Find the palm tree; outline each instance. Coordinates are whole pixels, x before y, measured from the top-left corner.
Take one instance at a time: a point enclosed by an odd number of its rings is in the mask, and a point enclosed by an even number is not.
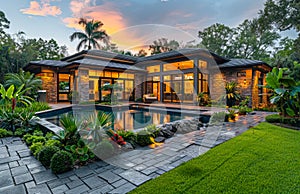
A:
[[[31,97],[34,97],[35,94],[36,96],[37,90],[42,88],[42,82],[41,78],[35,76],[35,74],[21,70],[20,69],[19,73],[9,73],[5,74],[5,82],[4,86],[7,87],[13,85],[18,89],[22,86],[27,90],[25,93],[25,95],[27,95]]]
[[[89,50],[93,47],[94,48],[101,48],[100,44],[96,41],[100,40],[106,44],[108,44],[109,40],[109,37],[105,31],[105,30],[100,29],[103,25],[104,24],[100,21],[93,21],[95,20],[87,21],[86,19],[82,18],[81,17],[78,23],[84,27],[84,32],[75,32],[70,36],[70,40],[73,41],[74,39],[78,39],[81,40],[78,45],[77,48],[78,52],[82,46],[83,46]]]

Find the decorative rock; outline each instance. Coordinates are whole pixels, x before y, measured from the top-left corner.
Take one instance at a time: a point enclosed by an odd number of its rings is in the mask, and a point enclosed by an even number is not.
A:
[[[126,143],[126,144],[122,146],[122,149],[125,150],[130,150],[134,149],[134,148],[131,143],[127,142]]]
[[[161,136],[158,137],[157,136],[154,140],[156,141],[155,142],[159,143],[163,143],[165,140],[165,138]]]

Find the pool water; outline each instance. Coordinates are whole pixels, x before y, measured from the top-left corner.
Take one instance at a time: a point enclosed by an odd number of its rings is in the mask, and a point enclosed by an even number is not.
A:
[[[197,116],[196,115],[177,113],[179,112],[161,111],[145,109],[130,109],[128,110],[119,110],[109,111],[107,110],[103,112],[114,114],[113,115],[113,129],[117,129],[136,130],[137,129],[143,128],[149,125],[153,124],[157,125],[172,122],[178,120],[191,118],[195,116]],[[58,114],[59,115],[49,117],[45,117],[47,120],[57,125],[60,125],[59,120],[60,117],[64,114],[68,114],[70,113],[77,114],[78,112],[73,113],[72,111],[68,113]]]

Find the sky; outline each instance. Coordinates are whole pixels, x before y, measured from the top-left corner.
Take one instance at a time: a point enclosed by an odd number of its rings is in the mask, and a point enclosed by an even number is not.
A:
[[[67,45],[69,54],[76,54],[76,48],[79,42],[78,40],[71,42],[69,37],[73,32],[82,30],[82,27],[78,25],[78,19],[82,17],[88,19],[92,19],[100,21],[104,24],[102,28],[109,34],[111,42],[116,43],[120,49],[128,50],[132,48],[137,48],[149,44],[154,40],[164,37],[170,40],[175,39],[184,42],[197,40],[198,31],[216,23],[221,23],[231,27],[235,27],[246,19],[251,19],[257,16],[258,11],[263,9],[263,5],[266,0],[184,0],[83,0],[37,0],[33,1],[27,0],[0,0],[1,4],[0,10],[4,12],[7,18],[10,22],[10,29],[6,31],[12,35],[20,31],[25,32],[27,38],[32,38],[55,39],[59,45]]]

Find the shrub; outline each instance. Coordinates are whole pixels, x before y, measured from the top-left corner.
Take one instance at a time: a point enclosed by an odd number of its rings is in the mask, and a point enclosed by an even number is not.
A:
[[[28,133],[24,135],[22,139],[23,139],[23,142],[24,140],[27,144],[27,139],[31,137],[32,135]]]
[[[252,110],[252,109],[246,106],[240,106],[239,109],[238,113],[240,114],[238,115],[246,115],[246,114],[251,112]]]
[[[45,146],[52,146],[61,147],[62,145],[60,141],[59,140],[49,139],[51,140],[47,140],[45,144]]]
[[[110,142],[111,141],[105,140],[102,141],[98,144],[95,146],[94,150],[93,150],[96,155],[102,159],[108,158],[113,155],[114,151],[114,147],[113,146]]]
[[[51,107],[47,104],[49,103],[43,102],[33,102],[30,106],[25,109],[28,110],[30,112],[35,112],[51,109]]]
[[[32,143],[37,143],[38,142],[45,143],[46,142],[46,138],[42,136],[32,136],[34,137]]]
[[[54,146],[47,146],[43,148],[42,148],[38,155],[38,160],[46,167],[50,167],[51,161],[51,157],[52,159],[53,155],[59,151],[61,150],[58,147]]]
[[[121,129],[122,130],[117,130],[116,133],[121,136],[123,137],[123,139],[127,142],[131,142],[129,143],[136,141],[136,134],[132,131],[125,130]]]
[[[45,136],[46,139],[49,140],[53,138],[54,134],[52,132],[48,132]]]
[[[146,128],[146,129],[150,134],[151,132],[152,137],[154,137],[154,138],[158,136],[160,129],[157,128],[156,125],[152,124],[153,125],[148,125]]]
[[[19,128],[18,127],[14,133],[15,136],[21,137],[25,135],[26,133],[25,129]]]
[[[274,114],[266,116],[265,120],[270,123],[280,123],[281,122],[281,118],[279,114]]]
[[[62,150],[55,153],[51,159],[50,167],[53,173],[58,174],[71,170],[73,168],[74,162],[72,155],[69,152],[65,151]]]
[[[11,136],[12,136],[13,133],[12,132],[5,129],[0,128],[0,138]]]
[[[42,131],[40,130],[34,130],[33,135],[36,136],[43,136],[44,135]]]
[[[43,147],[44,146],[43,143],[39,142],[35,142],[37,143],[33,143],[30,147],[30,149],[34,156],[37,157],[39,153]]]
[[[138,145],[139,144],[140,146],[144,146],[149,145],[153,143],[154,143],[153,140],[152,132],[151,134],[150,132],[146,130],[142,130],[138,132],[137,135],[136,140]]]

